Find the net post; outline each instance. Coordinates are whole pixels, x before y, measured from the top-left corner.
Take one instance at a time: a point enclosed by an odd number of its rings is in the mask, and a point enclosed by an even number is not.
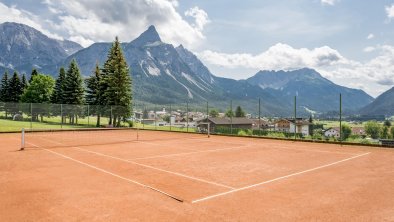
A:
[[[23,151],[25,147],[25,130],[26,129],[22,128],[21,139],[21,146],[20,150]]]

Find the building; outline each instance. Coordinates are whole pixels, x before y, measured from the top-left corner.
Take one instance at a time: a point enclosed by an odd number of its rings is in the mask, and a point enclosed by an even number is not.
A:
[[[339,138],[340,136],[340,131],[338,126],[338,128],[336,127],[334,128],[330,128],[324,131],[324,136],[326,137],[330,137]]]
[[[212,118],[204,119],[197,121],[197,125],[200,131],[206,131],[207,127],[206,123],[209,123],[211,132],[214,132],[217,127],[221,127],[237,129],[252,129],[253,125],[253,121],[249,119],[243,117],[223,118],[217,117]]]
[[[352,135],[357,135],[362,137],[366,136],[366,133],[364,127],[353,127],[351,128],[352,132]]]
[[[284,119],[280,119],[275,122],[275,131],[281,132],[294,133],[299,133],[303,135],[304,136],[309,136],[310,134],[310,125],[313,123],[311,123],[307,120],[301,118],[297,118],[296,120],[290,118],[286,118]]]
[[[257,119],[251,119],[253,122],[253,129],[258,130],[258,129],[265,130],[274,130],[275,126],[275,125],[271,123],[271,122],[266,119],[261,118],[260,121],[257,117]]]

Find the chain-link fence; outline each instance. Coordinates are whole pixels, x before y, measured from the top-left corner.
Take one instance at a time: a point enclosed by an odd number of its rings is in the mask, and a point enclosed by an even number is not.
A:
[[[303,140],[338,142],[348,142],[370,144],[379,144],[380,139],[394,139],[394,129],[383,124],[385,116],[362,117],[347,109],[342,110],[340,98],[331,109],[319,112],[305,106],[305,100],[298,101],[295,96],[293,103],[287,106],[283,106],[268,104],[263,100],[258,99],[245,101],[239,100],[214,102],[189,102],[174,104],[154,104],[135,101],[132,107],[86,105],[50,104],[0,103],[0,131],[19,131],[23,128],[42,129],[112,127],[133,127],[142,129],[172,131],[193,132],[206,132],[209,122],[210,134],[217,134]],[[373,119],[380,125],[380,133],[372,137],[365,127],[365,122]]]

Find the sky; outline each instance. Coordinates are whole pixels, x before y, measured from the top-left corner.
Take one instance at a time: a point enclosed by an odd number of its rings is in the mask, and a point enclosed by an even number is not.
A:
[[[0,0],[0,22],[18,22],[34,27],[50,37],[58,39],[67,39],[77,42],[86,47],[95,42],[110,42],[118,35],[120,40],[126,42],[133,40],[151,25],[155,25],[163,41],[175,45],[182,44],[198,56],[214,75],[238,79],[245,79],[252,76],[260,70],[293,70],[306,67],[316,69],[325,77],[337,84],[363,90],[374,97],[394,86],[394,0],[371,0],[367,1],[353,0],[244,0],[240,1],[228,0],[95,0]]]

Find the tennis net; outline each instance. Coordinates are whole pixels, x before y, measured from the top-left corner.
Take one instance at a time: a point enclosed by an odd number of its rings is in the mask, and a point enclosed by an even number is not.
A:
[[[124,143],[140,141],[156,141],[177,140],[187,138],[195,139],[207,137],[207,133],[189,133],[177,132],[159,131],[143,130],[135,128],[97,128],[99,129],[91,128],[87,129],[83,128],[77,129],[22,129],[22,140],[21,149],[30,148],[50,148],[63,147],[86,146],[111,144]]]

